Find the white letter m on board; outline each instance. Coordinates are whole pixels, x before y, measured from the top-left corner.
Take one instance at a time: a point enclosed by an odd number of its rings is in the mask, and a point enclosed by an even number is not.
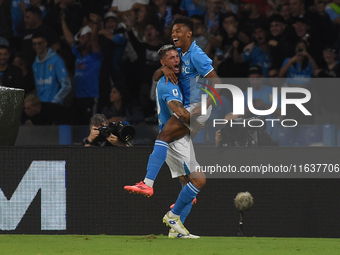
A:
[[[11,198],[8,200],[0,187],[0,230],[15,230],[39,191],[41,189],[41,230],[66,230],[66,186],[65,161],[33,161],[14,192]]]

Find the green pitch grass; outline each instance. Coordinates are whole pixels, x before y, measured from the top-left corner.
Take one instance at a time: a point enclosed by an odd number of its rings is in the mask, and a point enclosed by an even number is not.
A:
[[[69,235],[0,235],[0,254],[13,255],[25,255],[72,254],[82,255],[93,254],[97,255],[106,254],[114,255],[118,254],[125,255],[133,254],[144,255],[165,255],[169,254],[176,255],[195,255],[199,254],[210,255],[240,254],[261,255],[299,254],[300,255],[339,254],[340,248],[340,240],[336,239],[296,238],[279,238],[235,237],[202,237],[196,240],[182,239],[169,239],[165,236],[157,236],[153,235],[145,236],[113,236],[101,235],[91,236]]]

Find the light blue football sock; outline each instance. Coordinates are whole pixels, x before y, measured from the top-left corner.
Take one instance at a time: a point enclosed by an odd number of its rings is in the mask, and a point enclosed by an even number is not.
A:
[[[184,224],[185,220],[189,214],[192,208],[192,203],[190,203],[186,205],[182,211],[180,215],[181,222]],[[183,184],[181,180],[180,183],[183,190]]]
[[[199,189],[194,186],[190,181],[182,190],[179,195],[176,201],[174,206],[171,211],[175,214],[180,216],[183,210],[187,205],[188,203],[192,203],[193,200],[197,195],[200,191]]]
[[[188,203],[183,209],[180,215],[180,219],[183,224],[184,224],[184,223],[192,208],[192,202],[190,203]]]
[[[164,163],[167,156],[168,144],[168,143],[161,140],[156,140],[155,143],[153,153],[150,155],[147,167],[147,171],[146,178],[147,178],[154,181],[156,178],[158,174],[160,169]]]

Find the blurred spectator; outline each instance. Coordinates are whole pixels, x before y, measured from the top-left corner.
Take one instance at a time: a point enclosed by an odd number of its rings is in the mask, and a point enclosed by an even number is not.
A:
[[[166,29],[171,23],[173,19],[173,13],[172,6],[168,5],[167,4],[167,0],[152,0],[155,5],[157,8],[157,13],[160,21],[164,29]]]
[[[287,77],[286,83],[287,81],[288,86],[297,87],[303,87],[307,86],[313,74],[318,68],[317,64],[311,55],[307,52],[307,46],[306,42],[301,40],[296,44],[295,49],[295,56],[285,59],[279,72],[279,77]]]
[[[321,79],[316,79],[315,90],[317,96],[319,100],[317,105],[319,114],[316,115],[316,124],[335,124],[340,126],[340,100],[339,102],[340,87],[337,79],[332,79],[326,82],[322,82]],[[319,69],[316,76],[319,78],[340,78],[340,63],[337,59],[337,54],[334,45],[326,45],[323,51],[323,56],[325,63],[322,69]]]
[[[193,37],[193,38],[196,42],[197,45],[204,51],[208,43],[209,35],[205,28],[204,23],[204,17],[202,16],[196,15],[192,15],[191,18],[194,24]]]
[[[145,41],[144,32],[144,28],[145,28],[147,24],[153,23],[157,23],[159,20],[159,18],[157,14],[157,8],[154,6],[142,6],[138,9],[131,10],[127,12],[126,11],[126,15],[124,15],[124,23],[122,23],[125,27],[127,26],[131,28],[138,40],[146,42]]]
[[[111,89],[110,98],[110,106],[108,106],[104,107],[102,112],[108,120],[110,122],[117,122],[122,121],[123,117],[125,117],[125,108],[126,106],[124,100],[123,102],[123,97],[121,92],[119,91],[117,86]],[[120,90],[124,89],[121,86]]]
[[[145,117],[149,117],[155,115],[155,104],[150,98],[150,91],[152,86],[153,74],[160,66],[159,58],[157,53],[159,49],[163,44],[161,37],[162,29],[161,27],[154,24],[148,24],[145,28],[144,33],[145,39],[146,37],[146,42],[141,42],[137,39],[129,27],[128,32],[129,39],[132,45],[137,53],[139,66],[138,81],[139,100],[142,106]]]
[[[125,29],[118,24],[117,18],[117,14],[113,12],[107,12],[104,16],[104,26],[99,32],[99,39],[100,47],[102,51],[103,59],[101,65],[99,79],[99,91],[98,112],[101,112],[103,106],[107,104],[109,101],[110,90],[114,83],[119,82],[123,82],[124,76],[122,65],[122,59],[126,44],[127,40],[125,34]]]
[[[245,64],[235,63],[233,59],[233,42],[238,39],[243,37],[239,34],[238,27],[238,21],[237,16],[233,13],[220,14],[220,35],[210,39],[208,46],[206,48],[206,53],[210,55],[210,52],[215,51],[215,55],[213,63],[215,69],[220,77],[242,77],[246,76],[244,65]],[[241,53],[245,45],[241,41],[238,45],[237,51]]]
[[[128,12],[129,12],[134,9],[139,9],[148,5],[149,5],[150,0],[112,0],[112,3],[110,11],[116,12],[118,15],[119,20],[124,20],[124,16],[128,14]]]
[[[181,15],[185,15],[191,17],[194,15],[204,15],[205,13],[206,5],[206,1],[204,0],[182,0],[181,3],[180,7]]]
[[[143,114],[138,107],[133,104],[128,104],[123,84],[117,84],[111,89],[110,98],[110,104],[104,107],[102,112],[107,118],[109,122],[127,121],[131,123],[135,124],[143,120]]]
[[[238,14],[239,8],[240,7],[236,4],[235,3],[237,2],[230,0],[223,0],[223,4],[224,10],[223,9],[222,13],[231,13]]]
[[[302,18],[306,19],[310,24],[310,33],[311,35],[320,37],[320,39],[323,39],[323,35],[324,31],[322,29],[322,21],[320,16],[317,11],[309,10],[309,6],[305,5],[310,3],[309,2],[304,0],[291,0],[289,1],[290,7],[290,12],[293,19]]]
[[[23,76],[23,87],[25,90],[25,95],[27,95],[35,91],[36,88],[35,85],[34,77],[32,68],[29,64],[26,58],[21,53],[17,53],[14,58],[12,64],[20,68],[22,72]]]
[[[74,124],[72,116],[70,110],[59,104],[49,103],[45,102],[41,102],[38,96],[33,94],[28,94],[24,100],[24,111],[21,120],[22,124],[29,125],[53,125]]]
[[[291,22],[290,9],[289,3],[284,3],[286,4],[281,5],[279,13],[284,19],[287,24],[291,24],[292,20]]]
[[[14,88],[20,88],[24,89],[23,79],[23,75],[20,69],[17,67],[9,63],[9,60],[11,56],[10,50],[8,46],[6,45],[0,45],[0,85],[2,86]]]
[[[159,19],[158,15],[157,14],[157,8],[153,6],[141,6],[140,8],[136,10],[137,12],[137,19],[134,28],[135,33],[137,30],[138,34],[137,37],[140,40],[145,42],[146,40],[144,33],[145,26],[151,23],[157,23]]]
[[[106,117],[102,114],[96,114],[91,117],[89,125],[90,132],[89,136],[83,139],[82,146],[86,147],[95,146],[126,146],[128,145],[119,140],[117,136],[110,134],[110,136],[106,137],[100,135],[100,131],[97,129],[99,129],[104,126],[108,126],[109,122]]]
[[[239,41],[234,41],[233,45],[234,47],[233,54],[234,62],[239,63],[248,62],[250,66],[257,65],[262,68],[264,77],[268,77],[268,71],[271,64],[272,58],[270,48],[268,42],[268,33],[263,26],[259,26],[255,28],[253,36],[254,36],[254,42],[248,45],[244,48],[244,52],[240,55],[238,51]]]
[[[280,1],[278,0],[269,0],[265,2],[267,2],[267,3],[265,14],[266,17],[271,17],[273,15],[277,14],[280,6]],[[261,12],[262,14],[262,9]]]
[[[27,7],[34,6],[39,8],[41,10],[42,14],[42,18],[44,19],[47,13],[47,11],[46,7],[42,4],[43,0],[29,0],[29,5]],[[25,12],[26,6],[23,5],[23,8],[21,10],[23,14]]]
[[[25,28],[23,20],[23,13],[21,10],[22,7],[26,8],[29,4],[29,0],[12,0],[11,3],[11,15],[12,23],[11,21],[12,26],[13,38],[13,45],[17,50],[21,50],[21,43],[20,41],[22,40],[23,34]],[[21,8],[19,7],[22,6]]]
[[[53,30],[49,27],[42,23],[42,11],[37,7],[33,6],[26,9],[24,16],[24,20],[26,29],[24,33],[22,44],[21,52],[25,55],[31,65],[34,61],[36,56],[36,52],[34,51],[31,38],[32,38],[33,33],[37,33],[44,34],[49,46],[52,50],[56,51],[60,48],[60,44],[58,38],[55,34]]]
[[[285,86],[296,87],[301,87],[310,88],[310,79],[314,73],[318,68],[316,63],[312,56],[307,52],[307,45],[305,41],[301,40],[296,45],[295,51],[296,55],[291,58],[286,58],[279,72],[279,77],[287,77]],[[295,119],[300,124],[313,124],[313,117],[304,115],[301,111],[297,110],[294,105],[287,105],[287,111],[286,118],[290,119]],[[304,105],[310,112],[313,107],[313,99],[304,104]],[[301,94],[297,93],[290,93],[290,98],[301,98]]]
[[[327,13],[325,9],[328,2],[328,0],[316,0],[315,3],[315,7],[321,18],[322,24],[322,30],[324,31],[325,37],[325,42],[328,43],[334,43],[338,37],[335,24],[332,21],[329,14]]]
[[[47,47],[47,41],[44,35],[38,33],[34,33],[32,37],[32,41],[33,47],[37,54],[36,60],[33,64],[33,71],[35,80],[35,84],[37,91],[38,96],[42,102],[49,102],[59,104],[63,104],[64,99],[71,90],[71,83],[63,61],[52,49]]]
[[[340,63],[338,59],[338,56],[337,51],[335,46],[331,44],[327,44],[323,50],[323,58],[325,63],[323,66],[323,68],[318,70],[317,73],[316,77],[321,78],[326,78],[324,77],[332,78],[336,78],[340,77]]]
[[[340,25],[340,0],[333,0],[332,2],[327,4],[325,8],[325,10],[334,24],[339,25]]]
[[[295,50],[294,45],[294,33],[291,29],[291,27],[287,25],[283,17],[279,15],[273,15],[270,19],[270,37],[269,44],[271,49],[272,57],[272,66],[278,70],[282,65],[283,61],[288,57],[294,55]]]
[[[65,14],[62,15],[62,23],[64,34],[66,40],[72,48],[72,52],[76,57],[76,65],[74,81],[75,89],[75,98],[73,102],[73,106],[75,113],[75,115],[78,119],[78,124],[82,125],[86,125],[89,121],[91,117],[96,111],[97,98],[99,97],[99,75],[102,58],[100,47],[98,40],[98,34],[100,27],[101,16],[92,13],[90,16],[91,21],[88,26],[84,26],[74,38],[68,27],[65,18]]]
[[[298,40],[302,40],[305,41],[309,52],[317,62],[319,64],[322,58],[322,53],[320,49],[322,49],[324,44],[324,38],[320,38],[325,34],[312,34],[310,31],[310,24],[309,20],[303,17],[299,17],[295,19],[294,26],[295,32]]]
[[[239,30],[244,33],[249,37],[248,42],[244,41],[246,43],[250,42],[250,39],[256,27],[263,26],[267,25],[267,18],[263,15],[261,14],[260,9],[260,0],[241,0],[240,5],[240,15],[242,15],[242,18],[240,19]]]
[[[209,34],[215,36],[219,34],[219,16],[221,13],[221,9],[222,11],[223,4],[222,0],[207,0],[207,9],[206,11],[204,23],[207,31]]]
[[[73,0],[60,0],[55,7],[48,11],[46,16],[42,22],[54,30],[59,38],[63,36],[63,33],[61,19],[61,12],[65,13],[65,21],[69,28],[70,32],[74,35],[78,32],[83,25],[85,21],[84,11],[80,4]]]
[[[65,20],[71,33],[75,35],[86,22],[84,11],[82,7],[79,3],[74,0],[60,0],[54,7],[49,10],[46,16],[43,21],[44,23],[55,31],[59,41],[61,49],[57,53],[62,57],[64,61],[68,71],[73,75],[74,71],[74,66],[75,58],[72,52],[64,38],[63,33],[61,21],[61,13],[65,14]]]
[[[3,37],[7,39],[8,40],[10,40],[12,36],[12,32],[11,23],[12,23],[11,18],[11,1],[5,0],[0,0],[0,37]]]
[[[143,5],[148,5],[150,1],[148,0],[113,0],[112,3],[111,7],[111,11],[118,12],[123,12],[128,11],[134,8],[134,9],[138,9],[139,8]]]

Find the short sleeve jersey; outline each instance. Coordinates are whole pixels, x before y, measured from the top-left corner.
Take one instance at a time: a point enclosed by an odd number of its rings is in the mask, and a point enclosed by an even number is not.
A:
[[[156,89],[156,100],[158,117],[159,127],[159,133],[163,127],[170,117],[173,112],[171,108],[168,104],[169,102],[174,100],[178,101],[182,103],[183,102],[183,98],[181,90],[179,86],[174,84],[169,81],[166,85],[166,80],[164,76],[158,81]]]
[[[210,73],[213,70],[212,61],[203,51],[200,47],[196,45],[196,41],[194,41],[187,52],[183,53],[180,48],[177,49],[179,54],[181,58],[181,72],[179,76],[179,82],[183,92],[183,96],[184,100],[183,104],[186,106],[193,103],[200,102],[201,98],[201,90],[198,89],[198,85],[197,81],[199,77],[204,77]]]

